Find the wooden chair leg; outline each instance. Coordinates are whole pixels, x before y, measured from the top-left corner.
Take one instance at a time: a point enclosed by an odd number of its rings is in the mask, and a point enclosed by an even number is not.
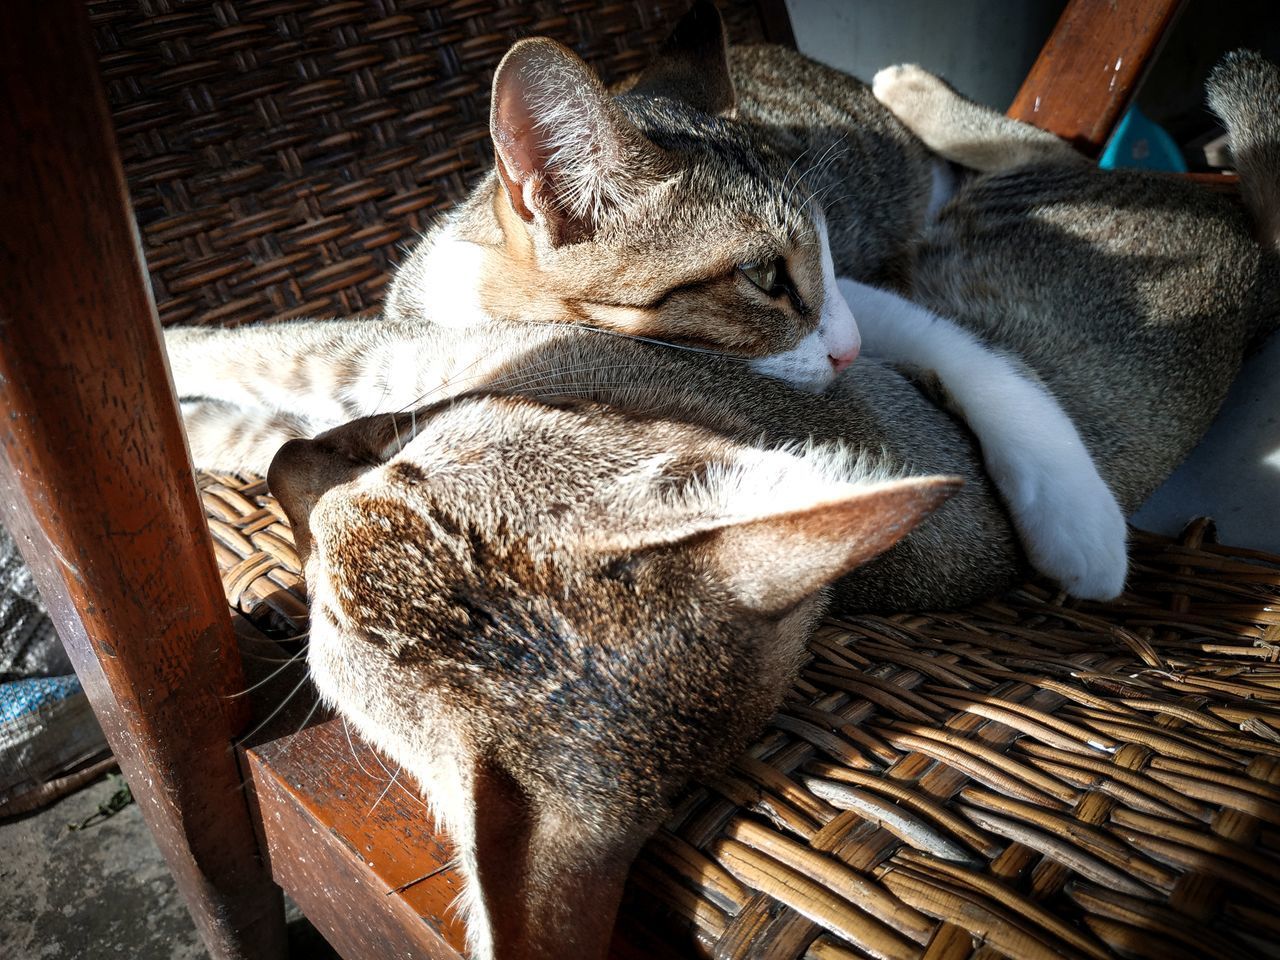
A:
[[[794,32],[785,0],[757,0],[756,6],[764,33],[764,39],[768,42],[796,49],[796,42]]]
[[[1067,140],[1089,156],[1097,157],[1135,94],[1162,41],[1187,1],[1183,0],[1070,0],[1009,110],[1007,115],[1050,131]]]
[[[228,699],[244,682],[159,338],[159,330],[82,4],[79,0],[22,0],[6,6],[0,27],[0,425],[0,502],[113,748],[211,953],[218,958],[268,958],[284,956],[283,902],[260,857],[231,741],[247,719],[241,701]]]

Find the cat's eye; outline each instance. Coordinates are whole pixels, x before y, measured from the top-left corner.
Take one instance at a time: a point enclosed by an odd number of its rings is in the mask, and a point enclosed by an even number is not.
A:
[[[752,283],[762,291],[772,295],[777,284],[778,272],[778,259],[762,263],[747,263],[738,265],[738,270]]]
[[[740,264],[737,268],[740,273],[755,286],[768,296],[775,298],[786,296],[799,308],[801,304],[787,271],[785,260],[780,257],[765,262]]]

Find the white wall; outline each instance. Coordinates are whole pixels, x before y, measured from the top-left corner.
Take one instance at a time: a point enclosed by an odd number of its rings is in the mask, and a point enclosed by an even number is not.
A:
[[[880,67],[911,61],[945,77],[964,94],[1003,111],[1007,108],[1065,4],[1065,0],[785,0],[800,51],[868,81]]]

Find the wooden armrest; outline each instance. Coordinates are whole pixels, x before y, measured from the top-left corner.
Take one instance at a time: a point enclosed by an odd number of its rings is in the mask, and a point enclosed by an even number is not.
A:
[[[1071,0],[1009,109],[1008,116],[1041,127],[1065,139],[1091,157],[1097,157],[1137,90],[1167,33],[1186,3],[1182,0]]]

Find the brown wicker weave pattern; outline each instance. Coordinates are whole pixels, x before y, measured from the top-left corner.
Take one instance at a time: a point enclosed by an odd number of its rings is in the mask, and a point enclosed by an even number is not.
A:
[[[398,0],[218,0],[94,0],[90,7],[111,107],[162,322],[233,323],[306,315],[346,315],[374,309],[401,249],[463,193],[491,160],[488,138],[489,88],[494,67],[514,39],[542,34],[565,41],[612,79],[639,68],[689,3],[685,0],[637,3]],[[721,3],[736,42],[763,39],[754,2]]]
[[[963,613],[858,618],[826,624],[813,641],[813,660],[769,731],[718,781],[693,788],[635,867],[623,921],[641,938],[645,918],[666,917],[691,930],[698,953],[719,958],[976,957],[1239,957],[1280,956],[1280,559],[1207,544],[1208,524],[1200,521],[1177,543],[1139,533],[1130,591],[1116,604],[1063,604],[1038,583]],[[287,526],[261,486],[207,476],[202,486],[229,597],[256,620],[302,625],[302,593]]]

